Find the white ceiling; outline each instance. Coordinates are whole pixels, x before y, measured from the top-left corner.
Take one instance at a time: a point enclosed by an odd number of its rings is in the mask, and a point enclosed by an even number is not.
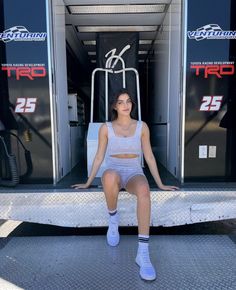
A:
[[[95,27],[102,26],[133,26],[138,27],[156,26],[156,31],[139,32],[140,40],[150,40],[154,41],[158,30],[162,24],[169,5],[172,0],[149,0],[145,1],[139,0],[114,0],[116,1],[108,0],[68,0],[64,0],[66,7],[66,35],[68,43],[77,56],[80,55],[80,61],[90,60],[91,61],[96,59],[97,56],[88,52],[96,52],[96,45],[84,45],[83,40],[96,40],[96,32],[79,32],[80,28],[95,26]],[[164,12],[156,13],[149,13],[115,14],[98,14],[94,13],[84,14],[70,14],[70,10],[69,6],[73,6],[84,5],[88,6],[101,5],[120,5],[133,5],[137,4],[140,5],[165,4]],[[147,51],[151,48],[152,44],[139,44],[139,51]],[[147,54],[139,54],[139,59],[144,59]]]

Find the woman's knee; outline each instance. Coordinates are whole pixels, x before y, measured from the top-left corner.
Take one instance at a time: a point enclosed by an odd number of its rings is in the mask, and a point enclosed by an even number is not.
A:
[[[111,169],[107,170],[103,173],[102,178],[102,183],[105,184],[109,184],[113,185],[115,184],[119,184],[120,180],[120,178],[118,174],[115,170],[109,170]]]
[[[146,198],[150,199],[150,190],[149,186],[147,182],[139,182],[141,183],[137,184],[136,189],[136,194],[138,198]]]

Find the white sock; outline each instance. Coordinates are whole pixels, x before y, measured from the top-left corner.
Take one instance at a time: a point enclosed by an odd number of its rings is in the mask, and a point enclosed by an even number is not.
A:
[[[110,221],[113,223],[118,223],[119,219],[119,215],[118,214],[117,209],[110,211],[109,209],[108,212],[110,217]]]
[[[148,250],[149,244],[149,235],[143,235],[139,234],[138,237],[138,246],[139,244],[138,250],[140,251],[144,250]]]

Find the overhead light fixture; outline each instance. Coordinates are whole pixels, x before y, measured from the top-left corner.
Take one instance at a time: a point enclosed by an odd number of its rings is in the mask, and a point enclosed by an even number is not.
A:
[[[140,55],[143,55],[148,54],[148,51],[138,51],[139,56]]]
[[[96,63],[96,60],[91,60],[91,63]]]
[[[83,43],[85,45],[96,45],[96,41],[94,40],[84,40]]]
[[[96,44],[96,40],[84,40],[83,43],[85,45],[95,46]],[[152,44],[153,40],[139,40],[139,44],[142,45],[148,45]],[[156,44],[156,41],[155,42]]]
[[[77,26],[78,31],[82,33],[83,32],[123,32],[130,32],[128,31],[137,32],[141,32],[146,31],[144,32],[153,31],[157,31],[158,27],[159,26],[147,26],[143,25],[145,26]]]
[[[92,56],[96,55],[96,51],[90,51],[89,50],[88,55]]]
[[[147,5],[143,4],[138,5],[126,4],[124,5],[72,5],[68,6],[69,12],[72,14],[119,14],[140,13],[163,13],[165,10],[166,5],[164,4],[151,4]]]
[[[139,40],[139,44],[144,45],[152,44],[152,41],[154,40]]]

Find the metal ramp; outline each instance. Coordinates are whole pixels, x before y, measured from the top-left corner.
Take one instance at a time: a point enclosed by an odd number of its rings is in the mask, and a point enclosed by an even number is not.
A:
[[[37,189],[16,191],[16,188],[11,190],[5,190],[0,193],[0,219],[9,220],[24,221],[70,227],[96,227],[107,226],[108,219],[106,205],[103,191],[90,189],[81,191],[71,190],[43,190]],[[152,190],[151,195],[152,207],[151,226],[171,226],[198,223],[199,222],[213,221],[236,218],[236,191],[235,187],[226,189],[218,187],[213,188],[181,188],[181,190],[172,192],[168,191]],[[120,215],[120,226],[137,226],[136,211],[136,197],[122,190],[119,196],[118,208]]]
[[[151,236],[150,251],[152,261],[157,271],[157,279],[152,282],[142,281],[139,277],[138,266],[134,263],[137,247],[137,236],[121,236],[121,241],[118,247],[112,248],[105,244],[105,236],[76,236],[32,237],[13,237],[0,240],[0,289],[8,290],[25,289],[43,289],[52,290],[59,289],[106,290],[110,289],[119,290],[155,289],[172,290],[208,290],[236,290],[236,245],[227,235],[195,235],[191,236],[179,235],[165,236]]]

